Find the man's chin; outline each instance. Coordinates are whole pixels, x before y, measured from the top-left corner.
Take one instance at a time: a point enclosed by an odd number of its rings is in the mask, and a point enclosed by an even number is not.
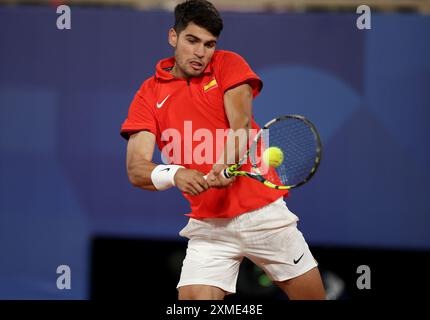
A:
[[[203,74],[203,70],[199,71],[194,70],[190,72],[189,75],[191,77],[198,77],[202,75]]]
[[[188,69],[187,72],[189,76],[194,77],[198,77],[202,75],[205,68],[202,68],[198,70],[192,69]]]

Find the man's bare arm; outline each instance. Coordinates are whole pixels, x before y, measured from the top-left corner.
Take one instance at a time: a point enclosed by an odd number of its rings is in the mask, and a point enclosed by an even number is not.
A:
[[[151,180],[151,172],[157,165],[151,162],[152,160],[155,144],[155,135],[146,131],[141,131],[130,136],[127,146],[127,158],[126,162],[127,166],[127,172],[130,182],[133,186],[148,190],[156,190],[156,189]]]
[[[243,84],[227,91],[224,93],[224,103],[226,115],[228,119],[232,134],[228,136],[228,142],[226,148],[231,148],[228,151],[224,150],[225,156],[224,160],[226,164],[233,164],[239,161],[241,157],[244,153],[247,147],[248,142],[249,130],[251,128],[252,110],[252,103],[253,95],[251,86],[248,84]]]
[[[131,135],[127,147],[127,172],[129,179],[133,186],[148,190],[157,190],[153,183],[151,176],[153,170],[158,166],[152,160],[155,144],[155,137],[152,133],[145,131],[141,131],[141,132]],[[203,178],[204,174],[198,171],[183,168],[179,168],[174,176],[174,184],[183,192],[193,195],[197,195],[209,188],[209,187],[205,179]]]
[[[221,157],[218,159],[216,164],[208,175],[210,186],[221,187],[227,186],[233,181],[231,180],[221,179],[219,175],[222,170],[227,167],[227,164],[233,164],[238,162],[247,149],[249,136],[249,129],[251,128],[252,110],[252,102],[253,96],[251,86],[248,84],[244,84],[224,92],[224,102],[225,110],[231,130],[227,137],[227,142]]]

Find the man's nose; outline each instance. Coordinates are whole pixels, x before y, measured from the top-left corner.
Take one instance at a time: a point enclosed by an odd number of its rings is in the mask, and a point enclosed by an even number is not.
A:
[[[198,45],[194,53],[197,57],[201,59],[202,58],[205,56],[205,46],[203,45]]]

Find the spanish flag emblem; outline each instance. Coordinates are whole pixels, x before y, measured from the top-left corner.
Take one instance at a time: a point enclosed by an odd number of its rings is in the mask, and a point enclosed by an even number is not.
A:
[[[206,92],[211,89],[218,87],[218,85],[216,80],[215,78],[213,79],[203,87],[205,92]]]

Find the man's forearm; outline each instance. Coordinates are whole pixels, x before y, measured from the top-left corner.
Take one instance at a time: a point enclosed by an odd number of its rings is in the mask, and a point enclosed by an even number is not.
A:
[[[151,178],[151,172],[157,165],[149,161],[141,159],[143,160],[134,161],[130,163],[127,167],[127,171],[130,183],[134,186],[147,190],[151,190],[155,191],[157,190],[153,184]]]

